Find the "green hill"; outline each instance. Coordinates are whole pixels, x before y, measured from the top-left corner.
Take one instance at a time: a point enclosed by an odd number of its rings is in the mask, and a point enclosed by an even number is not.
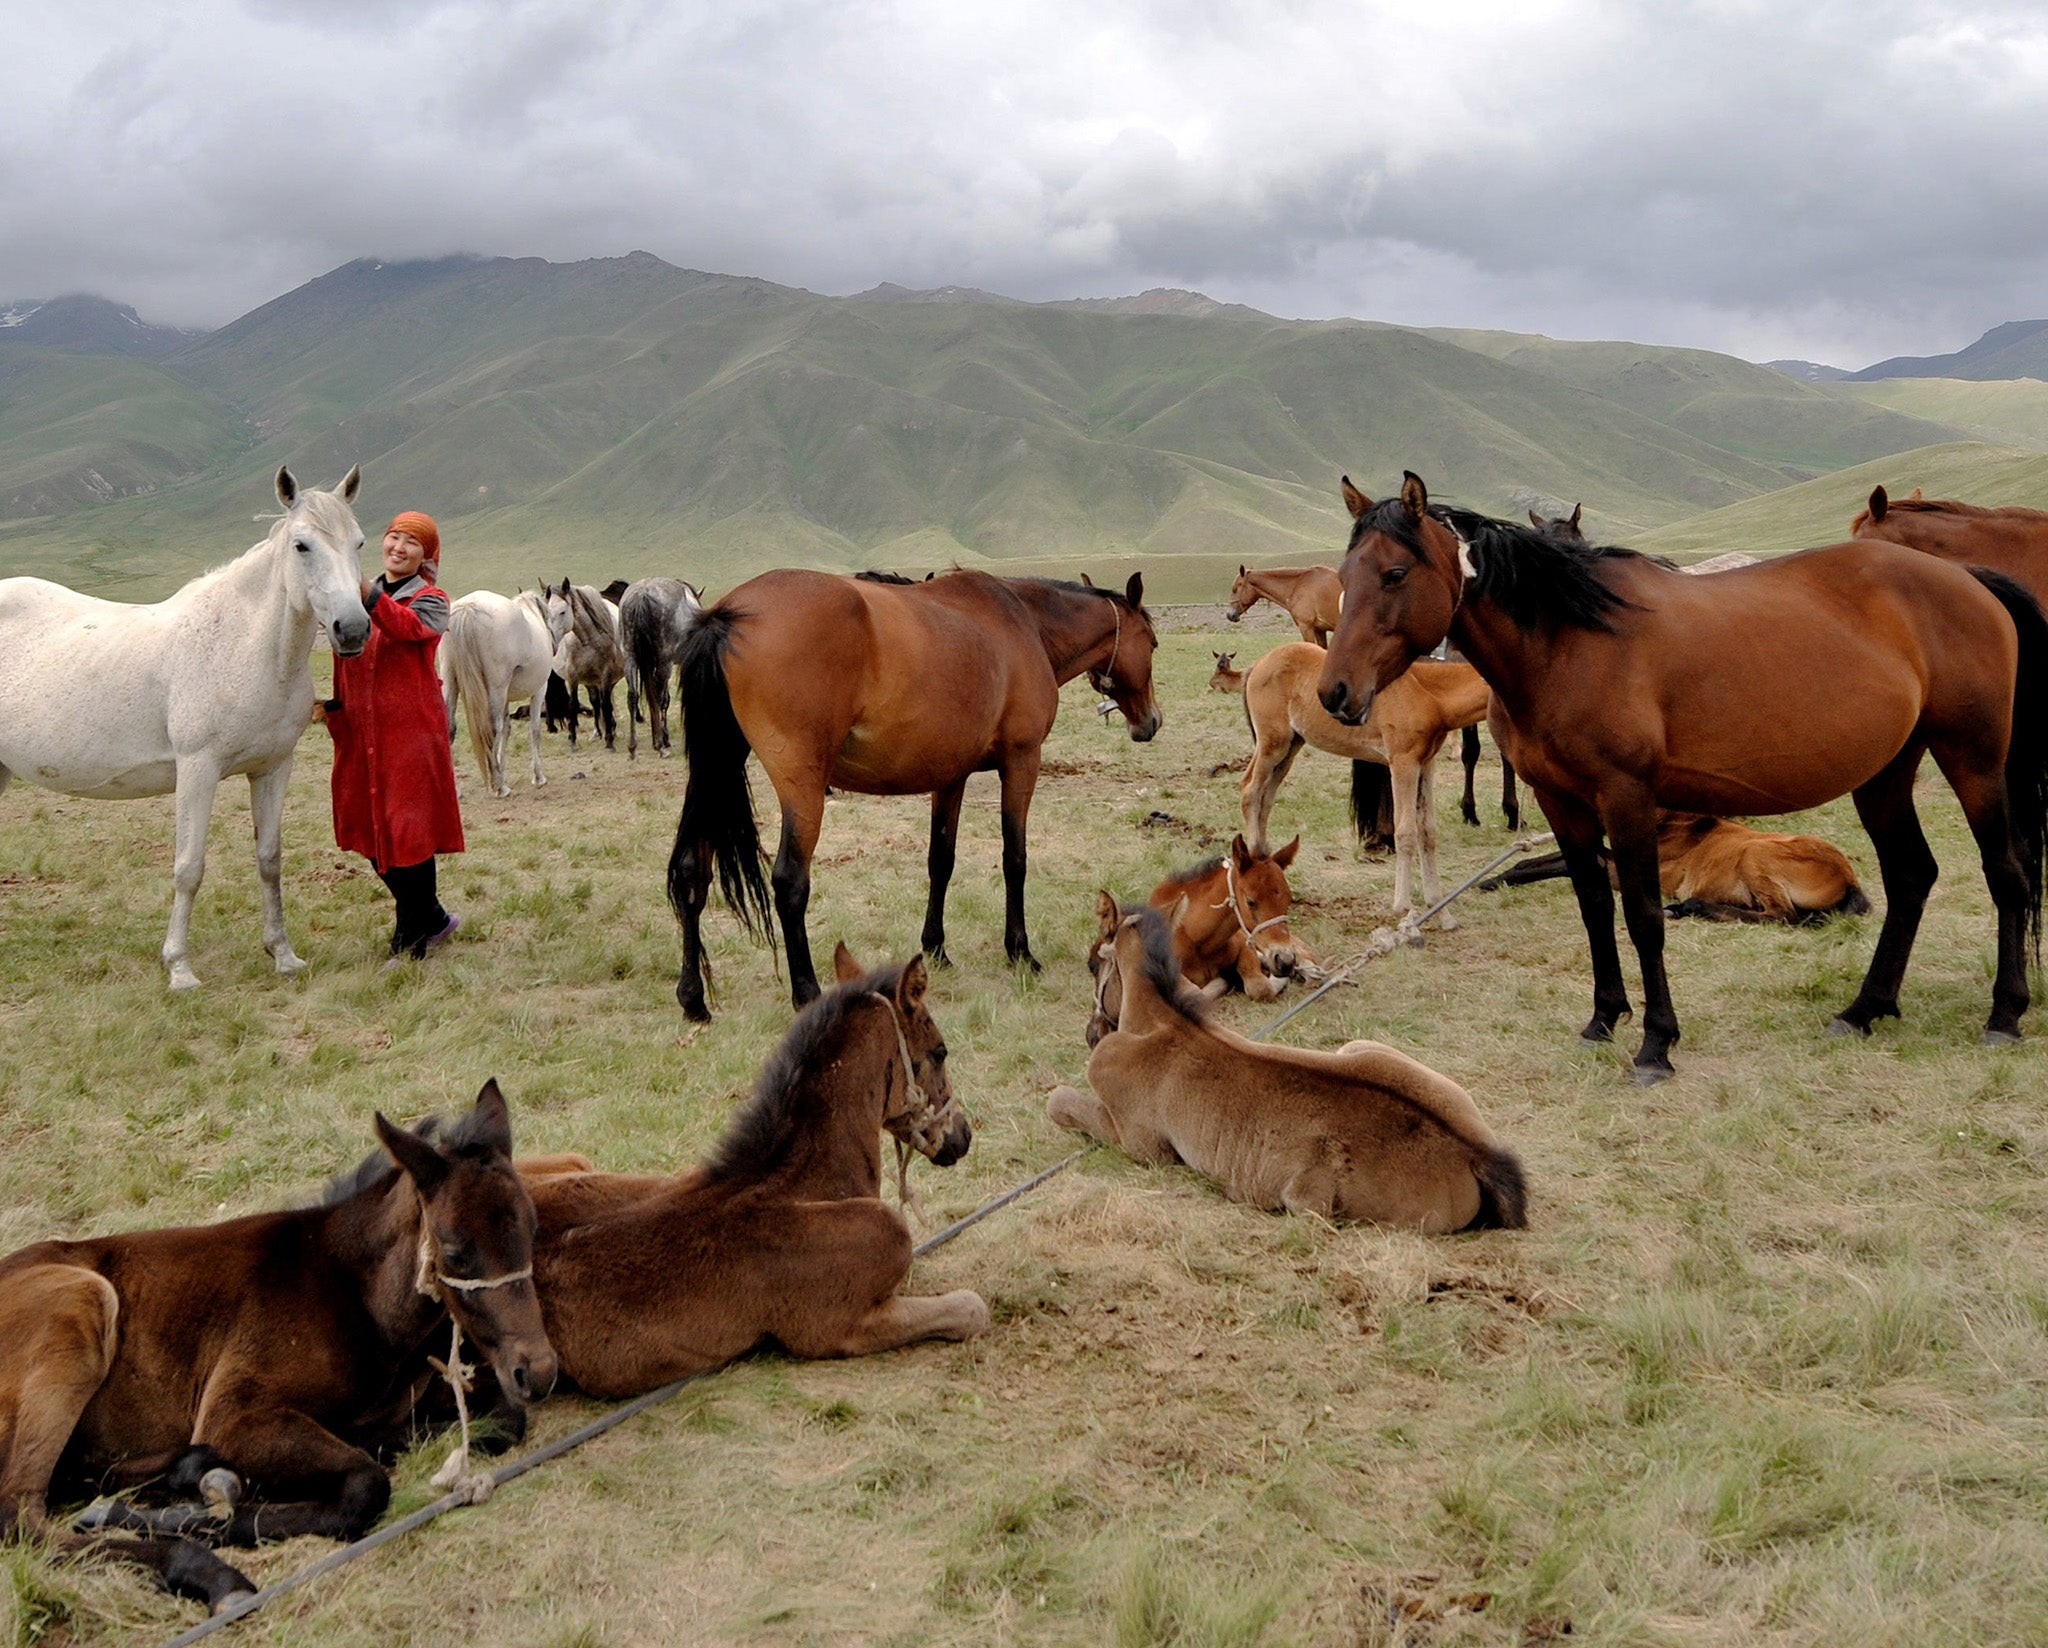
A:
[[[2035,378],[1976,380],[1914,377],[1830,384],[1829,392],[1945,424],[1991,443],[2048,449],[2048,383]]]

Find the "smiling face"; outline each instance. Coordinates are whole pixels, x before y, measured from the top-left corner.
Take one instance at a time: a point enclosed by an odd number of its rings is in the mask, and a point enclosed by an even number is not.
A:
[[[386,533],[383,543],[383,563],[386,574],[394,586],[417,574],[426,557],[425,546],[408,532],[392,530]]]

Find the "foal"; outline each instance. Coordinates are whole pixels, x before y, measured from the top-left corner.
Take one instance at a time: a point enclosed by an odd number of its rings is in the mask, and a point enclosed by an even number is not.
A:
[[[1276,852],[1253,851],[1242,835],[1234,836],[1226,854],[1164,878],[1147,902],[1167,915],[1182,976],[1198,990],[1216,984],[1215,995],[1235,986],[1253,1001],[1272,1001],[1284,991],[1300,960],[1299,949],[1287,925],[1293,897],[1285,873],[1299,851],[1299,836]]]
[[[1184,1163],[1219,1180],[1229,1198],[1255,1207],[1375,1222],[1435,1234],[1482,1227],[1521,1228],[1526,1222],[1524,1181],[1518,1159],[1498,1143],[1463,1088],[1388,1046],[1356,1040],[1333,1054],[1258,1044],[1204,1023],[1200,998],[1182,988],[1164,918],[1149,907],[1126,912],[1104,891],[1097,899],[1098,940],[1090,956],[1097,1002],[1088,1029],[1090,1095],[1063,1085],[1048,1098],[1049,1119],[1116,1146],[1140,1161]]]

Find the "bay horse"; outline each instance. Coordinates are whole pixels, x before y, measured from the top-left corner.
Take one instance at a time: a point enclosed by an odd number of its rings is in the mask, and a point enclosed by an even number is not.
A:
[[[1835,845],[1816,835],[1762,832],[1726,819],[1667,811],[1660,814],[1657,837],[1660,888],[1668,917],[1806,925],[1836,913],[1862,915],[1871,908],[1849,860]],[[1482,891],[1529,884],[1569,874],[1562,852],[1530,859],[1478,884]]]
[[[803,1008],[764,1067],[753,1095],[704,1163],[675,1176],[527,1169],[539,1220],[534,1263],[547,1330],[569,1380],[591,1396],[624,1397],[731,1361],[768,1340],[806,1359],[866,1355],[929,1338],[964,1340],[985,1331],[990,1319],[983,1299],[968,1289],[922,1299],[897,1293],[910,1269],[912,1240],[902,1215],[881,1199],[880,1139],[886,1133],[943,1167],[965,1156],[973,1131],[947,1077],[945,1041],[929,1010],[927,969],[921,955],[900,967],[865,973],[842,944],[835,951],[836,986]]]
[[[1293,900],[1286,874],[1300,847],[1299,836],[1275,852],[1252,849],[1241,834],[1233,837],[1226,853],[1162,879],[1147,903],[1167,914],[1181,975],[1195,988],[1240,989],[1250,1001],[1270,1001],[1282,994],[1304,954],[1289,930],[1288,916]]]
[[[300,488],[286,467],[276,471],[275,494],[284,512],[261,543],[152,606],[103,601],[33,577],[0,579],[0,792],[17,776],[64,795],[119,799],[176,794],[173,912],[161,953],[172,991],[196,988],[200,981],[188,961],[188,924],[204,870],[208,828],[218,783],[235,774],[247,775],[262,896],[264,944],[279,975],[294,975],[305,967],[288,940],[281,893],[281,824],[294,753],[315,707],[309,662],[317,631],[324,627],[337,654],[354,657],[366,643],[370,623],[361,598],[362,532],[350,507],[360,484],[359,465],[331,492]],[[83,697],[51,690],[56,683],[90,681],[96,689]]]
[[[665,757],[671,749],[668,720],[670,674],[678,661],[682,641],[701,606],[701,591],[686,579],[650,576],[626,587],[619,599],[618,620],[625,661],[629,719],[629,760],[637,759],[637,732],[641,700],[645,697],[651,748]]]
[[[426,1380],[426,1344],[451,1318],[481,1347],[502,1389],[524,1402],[547,1394],[557,1374],[531,1278],[535,1210],[512,1164],[509,1113],[494,1081],[465,1116],[433,1137],[374,1118],[384,1155],[338,1184],[322,1204],[196,1227],[37,1243],[0,1260],[0,1534],[47,1528],[52,1479],[134,1485],[162,1477],[170,1493],[210,1502],[151,1512],[118,1502],[103,1509],[100,1528],[139,1531],[147,1537],[59,1536],[61,1547],[98,1550],[142,1564],[170,1588],[219,1608],[253,1585],[184,1536],[243,1546],[307,1534],[352,1541],[381,1516],[391,1495],[389,1473],[358,1441],[399,1432]]]
[[[527,702],[532,785],[546,785],[541,759],[542,717],[531,712],[534,699],[544,698],[560,634],[553,629],[544,597],[528,590],[510,599],[485,590],[463,595],[452,604],[448,631],[439,655],[445,677],[444,694],[452,733],[457,707],[463,708],[480,776],[492,794],[503,798],[511,793],[504,771],[512,702]]]
[[[1335,627],[1341,603],[1341,589],[1335,570],[1323,566],[1251,569],[1241,564],[1225,614],[1228,621],[1238,623],[1260,599],[1270,599],[1287,611],[1296,624],[1302,640],[1324,646]]]
[[[1145,1163],[1180,1162],[1217,1180],[1228,1198],[1264,1210],[1364,1221],[1438,1234],[1476,1228],[1523,1228],[1527,1198],[1520,1163],[1497,1141],[1464,1088],[1391,1047],[1357,1040],[1332,1053],[1256,1043],[1207,1023],[1203,999],[1181,981],[1165,919],[1149,906],[1123,911],[1106,891],[1097,894],[1097,940],[1090,953],[1096,1001],[1088,1029],[1090,1094],[1063,1085],[1048,1096],[1047,1115],[1057,1125],[1082,1131]]]
[[[2016,506],[1979,506],[1955,500],[1926,500],[1917,487],[1907,498],[1891,499],[1882,484],[1873,489],[1865,509],[1851,521],[1853,539],[1882,539],[1968,566],[1983,566],[2004,573],[2025,587],[2038,602],[2048,606],[2048,512]]]
[[[569,695],[568,734],[572,750],[577,744],[578,716],[575,694],[579,686],[589,691],[592,719],[608,750],[616,751],[614,689],[626,673],[626,661],[620,635],[617,611],[598,589],[587,585],[575,585],[565,578],[559,587],[545,590],[551,628],[559,637],[553,666]]]
[[[1375,700],[1371,713],[1360,725],[1346,725],[1327,712],[1316,694],[1326,652],[1310,643],[1287,643],[1273,649],[1247,672],[1243,698],[1256,746],[1239,785],[1244,832],[1254,851],[1267,851],[1269,817],[1279,790],[1304,745],[1352,759],[1353,772],[1352,819],[1362,841],[1372,824],[1371,788],[1362,778],[1378,769],[1390,771],[1394,806],[1395,880],[1392,909],[1397,916],[1413,908],[1414,871],[1419,867],[1425,908],[1440,897],[1433,776],[1438,755],[1451,732],[1485,717],[1490,691],[1472,665],[1423,658]],[[1437,920],[1444,931],[1455,930],[1457,921],[1446,909]]]
[[[688,781],[668,871],[668,891],[685,933],[677,1000],[691,1019],[707,1019],[700,925],[714,866],[726,901],[748,930],[772,940],[757,828],[744,766],[750,751],[759,755],[781,807],[783,830],[771,877],[795,1006],[819,993],[804,921],[826,787],[865,794],[932,794],[928,902],[921,944],[936,964],[945,964],[944,909],[965,785],[972,772],[994,769],[1001,784],[1006,956],[1035,970],[1024,919],[1027,817],[1062,684],[1084,673],[1120,709],[1136,742],[1155,737],[1162,720],[1152,692],[1153,624],[1142,603],[1142,575],[1134,572],[1122,594],[1073,583],[958,569],[917,584],[789,569],[762,573],[703,610],[684,644],[681,673]]]
[[[1583,1036],[1605,1042],[1628,1005],[1613,929],[1614,895],[1598,856],[1603,834],[1611,847],[1629,934],[1641,963],[1646,1015],[1633,1070],[1641,1082],[1668,1077],[1679,1028],[1665,975],[1657,841],[1659,808],[1723,816],[1803,811],[1850,791],[1876,849],[1888,904],[1864,984],[1833,1023],[1844,1034],[1898,1013],[1898,992],[1936,865],[1913,808],[1913,775],[1930,750],[1968,818],[1998,917],[1998,963],[1985,1041],[2016,1042],[2028,1000],[2027,953],[2038,948],[2044,841],[2048,833],[2048,621],[2015,580],[1882,543],[1854,541],[1695,578],[1628,550],[1582,546],[1458,509],[1431,507],[1423,481],[1409,472],[1398,495],[1376,504],[1344,479],[1341,491],[1353,521],[1344,567],[1345,611],[1319,680],[1322,705],[1349,724],[1367,717],[1377,693],[1448,634],[1493,688],[1492,734],[1535,791],[1564,851],[1592,950],[1595,1008]]]

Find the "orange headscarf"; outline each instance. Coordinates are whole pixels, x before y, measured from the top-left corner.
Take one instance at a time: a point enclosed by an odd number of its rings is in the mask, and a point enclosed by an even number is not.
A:
[[[425,552],[424,560],[438,567],[440,560],[440,543],[437,524],[431,515],[416,511],[402,511],[393,517],[387,531],[409,534],[421,544]]]

